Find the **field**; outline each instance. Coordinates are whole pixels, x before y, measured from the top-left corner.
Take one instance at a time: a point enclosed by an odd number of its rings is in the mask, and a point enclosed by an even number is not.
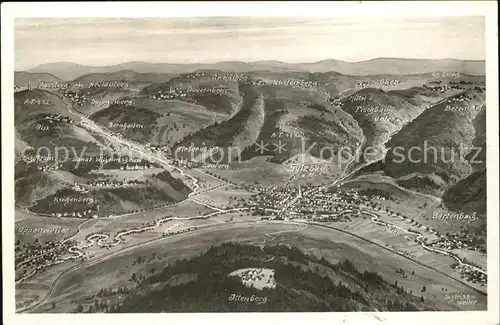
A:
[[[289,166],[277,164],[266,161],[268,157],[262,156],[252,158],[251,160],[231,165],[235,170],[228,170],[220,169],[211,171],[215,174],[231,180],[238,184],[257,185],[264,187],[272,187],[286,182],[293,174]]]

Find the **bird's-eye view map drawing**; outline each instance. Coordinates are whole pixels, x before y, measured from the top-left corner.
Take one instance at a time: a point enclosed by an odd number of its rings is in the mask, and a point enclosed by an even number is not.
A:
[[[362,19],[317,17],[50,18],[17,18],[14,23],[15,223],[15,313],[122,313],[479,311],[487,310],[486,179],[486,113],[485,18],[477,16],[454,17]]]

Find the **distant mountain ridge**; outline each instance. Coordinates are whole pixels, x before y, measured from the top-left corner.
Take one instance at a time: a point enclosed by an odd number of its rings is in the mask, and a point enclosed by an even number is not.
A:
[[[273,60],[250,62],[231,61],[205,64],[199,63],[187,64],[153,63],[138,61],[127,62],[109,66],[88,66],[67,62],[63,62],[43,64],[32,69],[27,72],[49,73],[65,81],[73,80],[84,75],[96,73],[113,73],[124,70],[129,70],[139,73],[160,73],[169,74],[188,73],[193,71],[210,69],[236,73],[258,71],[286,72],[295,71],[312,72],[328,72],[333,71],[348,75],[376,75],[380,74],[399,75],[405,75],[427,73],[438,71],[443,72],[456,72],[473,75],[485,75],[485,60],[467,60],[445,59],[433,60],[421,59],[377,58],[371,60],[356,62],[348,62],[330,59],[311,63],[289,63]]]

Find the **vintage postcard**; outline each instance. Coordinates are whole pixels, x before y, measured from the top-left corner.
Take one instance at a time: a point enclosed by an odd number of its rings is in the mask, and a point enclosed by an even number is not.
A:
[[[3,5],[2,16],[2,130],[4,301],[5,324],[137,322],[212,323],[299,321],[357,324],[498,324],[498,52],[496,2],[280,3],[135,3],[30,4]]]

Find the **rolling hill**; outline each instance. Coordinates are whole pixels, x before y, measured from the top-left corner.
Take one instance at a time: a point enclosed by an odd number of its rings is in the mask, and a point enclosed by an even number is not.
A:
[[[49,83],[53,83],[62,82],[62,80],[49,73],[37,73],[22,71],[15,71],[14,78],[14,83],[20,85],[27,85],[29,81],[32,85],[36,85],[40,82],[43,81]]]
[[[351,115],[357,122],[359,126],[363,131],[365,139],[363,150],[369,147],[376,149],[377,156],[383,154],[385,148],[384,145],[394,133],[398,132],[403,126],[411,121],[421,114],[429,105],[442,99],[438,95],[421,87],[413,87],[405,90],[393,90],[387,91],[377,88],[364,88],[356,92],[349,97],[345,98],[340,101],[342,110]],[[360,157],[359,163],[364,163],[366,159],[370,161],[375,158],[367,155],[366,157]],[[359,100],[352,100],[352,98],[363,98]]]
[[[353,311],[406,311],[433,310],[433,305],[399,286],[387,283],[378,273],[367,271],[361,272],[348,259],[333,265],[325,259],[307,255],[295,247],[280,245],[261,248],[256,246],[231,243],[225,243],[189,260],[181,260],[167,266],[157,274],[150,276],[139,282],[135,290],[131,291],[124,300],[111,307],[110,312],[126,313],[157,312],[286,312]],[[267,284],[262,289],[243,284],[238,276],[232,275],[235,270],[245,270],[245,268],[255,268],[273,271],[273,285],[269,285],[271,280],[261,282]],[[249,297],[247,302],[236,297]]]
[[[484,95],[474,89],[464,90],[464,91],[428,108],[394,135],[385,145],[390,149],[383,159],[363,168],[359,173],[382,172],[386,175],[398,180],[398,184],[402,186],[441,196],[446,189],[470,174],[472,169],[465,157],[467,151],[460,152],[461,148],[470,147],[475,138],[475,120],[484,104]]]
[[[150,143],[161,146],[169,145],[170,146],[188,136],[216,122],[227,118],[238,109],[242,101],[237,84],[213,79],[209,76],[199,79],[190,79],[185,76],[178,76],[166,82],[156,83],[143,87],[138,91],[124,91],[120,90],[102,91],[109,99],[113,98],[122,101],[131,101],[126,103],[116,103],[106,106],[85,105],[82,110],[92,113],[90,117],[98,123],[107,126],[111,125],[138,124],[137,128],[124,129],[119,127],[111,129],[122,134],[127,138],[144,143]],[[96,99],[95,92],[88,95]]]
[[[222,62],[210,64],[179,64],[136,62],[127,62],[116,65],[103,67],[87,66],[66,62],[44,64],[33,68],[28,72],[43,72],[50,73],[65,81],[73,80],[83,75],[95,73],[111,73],[123,70],[130,70],[140,73],[166,73],[171,74],[186,73],[206,69],[212,69],[230,72],[266,71],[281,72],[293,71],[316,72],[336,71],[343,74],[354,75],[379,75],[383,74],[402,75],[426,73],[437,71],[457,72],[475,75],[485,75],[485,61],[468,61],[448,59],[438,60],[404,59],[388,58],[379,58],[360,62],[348,62],[336,60],[325,60],[313,63],[288,63],[276,61],[238,62]]]
[[[214,124],[187,137],[177,144],[174,150],[182,146],[209,147],[217,147],[237,149],[244,161],[256,156],[272,156],[272,161],[280,163],[303,152],[319,158],[330,159],[337,154],[335,148],[339,148],[342,144],[354,147],[361,139],[360,130],[356,127],[355,122],[349,115],[344,112],[335,110],[328,101],[329,96],[324,90],[318,87],[292,87],[287,85],[239,83],[239,92],[244,95],[240,109],[227,120]],[[275,73],[274,76],[267,76],[267,81],[279,81],[280,75]],[[266,148],[259,149],[259,143],[266,143]],[[226,151],[224,161],[229,161],[229,156]],[[277,146],[282,146],[282,150],[276,150]],[[220,157],[214,157],[215,161]]]
[[[93,73],[80,76],[72,81],[74,83],[80,83],[86,85],[91,83],[120,80],[121,81],[127,81],[135,83],[155,83],[166,82],[174,76],[169,74],[155,72],[149,73],[138,73],[134,71],[130,70],[119,70],[119,71],[108,73]]]

